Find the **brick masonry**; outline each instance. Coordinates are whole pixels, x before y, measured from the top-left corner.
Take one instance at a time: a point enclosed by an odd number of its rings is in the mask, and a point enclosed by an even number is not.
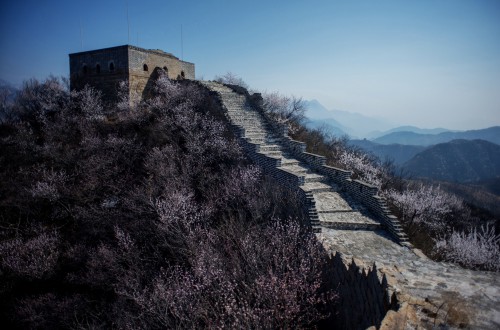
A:
[[[329,181],[335,184],[345,193],[346,193],[371,213],[393,237],[397,241],[402,244],[409,244],[408,239],[402,228],[397,217],[391,214],[384,198],[378,196],[378,188],[362,181],[351,179],[352,172],[326,165],[326,157],[306,152],[306,146],[304,142],[296,141],[289,137],[286,125],[279,124],[267,117],[267,115],[260,105],[261,95],[251,95],[244,89],[239,86],[228,85],[233,91],[245,98],[248,105],[250,107],[260,114],[260,118],[265,124],[265,128],[274,139],[276,144],[280,144],[286,152],[306,165],[310,170],[321,174]],[[368,221],[360,222],[322,222],[323,226],[333,228],[355,228],[360,229],[375,228],[375,223]],[[305,182],[297,173],[291,175],[299,176],[294,181],[288,176],[281,173],[270,165],[265,168],[282,182],[292,186],[301,185]],[[314,206],[314,199],[310,194],[306,194],[309,196],[308,205]],[[315,214],[314,208],[311,213]]]
[[[101,91],[103,95],[103,99],[111,103],[117,100],[118,85],[122,81],[127,81],[131,99],[148,97],[150,90],[158,76],[160,70],[164,71],[170,79],[195,79],[195,67],[193,63],[183,61],[171,54],[158,50],[150,50],[128,45],[120,46],[77,53],[69,54],[70,70],[70,86],[71,90],[83,88],[87,84]]]

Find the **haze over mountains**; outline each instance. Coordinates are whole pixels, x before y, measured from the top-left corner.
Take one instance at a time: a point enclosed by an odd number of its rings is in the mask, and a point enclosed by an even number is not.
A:
[[[455,140],[448,142],[435,145],[417,154],[402,166],[417,177],[423,177],[452,182],[472,182],[479,181],[496,177],[500,177],[500,145],[495,144],[484,140]]]
[[[438,134],[421,134],[409,131],[399,131],[390,133],[374,139],[373,142],[384,144],[392,144],[396,143],[400,144],[413,145],[427,146],[459,139],[472,140],[479,139],[491,142],[496,144],[500,144],[500,127],[498,126],[477,130],[471,130],[459,132],[446,131]]]
[[[456,139],[464,139],[468,140],[477,139],[483,139],[500,145],[500,126],[477,130],[455,131],[444,128],[420,128],[415,126],[405,125],[399,125],[388,119],[377,117],[372,117],[346,111],[338,110],[329,110],[316,100],[304,101],[306,109],[307,126],[313,128],[323,127],[332,130],[331,132],[338,136],[347,134],[352,139],[368,139],[380,144],[391,144],[396,143],[410,145],[418,145],[427,146],[439,143],[447,142]]]
[[[381,118],[368,117],[358,113],[354,113],[340,110],[329,110],[316,100],[304,102],[307,110],[306,115],[309,120],[306,126],[313,128],[317,128],[322,127],[328,129],[337,136],[346,135],[346,134],[353,138],[365,138],[369,134],[388,130],[395,127],[397,125],[388,120]]]
[[[443,128],[424,129],[413,126],[398,126],[380,118],[373,118],[358,114],[335,110],[329,111],[317,101],[306,101],[308,121],[306,125],[312,128],[322,128],[336,136],[349,135],[350,139],[349,143],[377,156],[382,160],[391,159],[397,167],[404,169],[414,177],[459,183],[484,182],[497,182],[500,175],[500,127],[496,126],[483,129],[463,131],[453,131]]]

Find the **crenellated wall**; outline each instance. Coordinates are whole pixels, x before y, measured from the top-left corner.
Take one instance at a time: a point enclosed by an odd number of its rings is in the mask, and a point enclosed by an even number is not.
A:
[[[280,144],[284,146],[295,158],[305,163],[313,169],[325,176],[332,182],[336,184],[344,191],[370,211],[399,243],[408,244],[408,237],[404,232],[398,218],[391,213],[384,198],[379,195],[379,188],[362,181],[352,179],[353,172],[338,168],[326,165],[326,157],[306,152],[306,143],[294,140],[288,135],[287,125],[278,123],[270,118],[266,112],[261,108],[262,98],[259,94],[249,95],[247,91],[239,86],[228,85],[236,92],[246,96],[253,107],[259,111],[276,137],[280,140]]]
[[[388,283],[384,274],[380,280],[378,276],[377,269],[375,263],[370,269],[366,270],[357,266],[353,259],[348,265],[339,254],[338,252],[330,258],[329,276],[330,284],[337,288],[339,302],[333,308],[335,315],[328,322],[327,327],[335,329],[366,329],[372,326],[379,328],[386,314],[390,310],[397,310],[398,306],[398,302],[395,294],[389,295]]]

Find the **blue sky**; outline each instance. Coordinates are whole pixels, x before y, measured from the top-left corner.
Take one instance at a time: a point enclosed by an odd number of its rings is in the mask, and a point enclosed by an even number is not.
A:
[[[146,1],[128,0],[130,40],[127,25],[127,0],[79,1],[5,0],[0,5],[0,78],[16,84],[32,77],[42,79],[50,74],[67,76],[69,70],[68,53],[120,45],[128,43],[146,48],[159,48],[195,63],[198,78],[210,79],[230,71],[241,76],[255,89],[280,92],[317,100],[330,109],[337,109],[390,119],[394,122],[430,128],[439,126],[454,129],[469,129],[500,125],[500,0],[341,1],[254,1],[224,0]],[[181,24],[183,31],[184,47],[181,53]]]

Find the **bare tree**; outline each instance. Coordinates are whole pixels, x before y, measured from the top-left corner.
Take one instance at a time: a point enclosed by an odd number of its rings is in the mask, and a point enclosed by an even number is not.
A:
[[[231,72],[227,72],[227,73],[221,76],[215,76],[214,80],[221,83],[232,85],[237,85],[242,87],[248,90],[249,86],[242,78],[235,74]]]
[[[263,93],[263,108],[276,122],[287,125],[292,134],[298,130],[299,126],[305,118],[305,107],[302,99],[291,95],[291,97],[282,95],[277,92],[271,93]]]

